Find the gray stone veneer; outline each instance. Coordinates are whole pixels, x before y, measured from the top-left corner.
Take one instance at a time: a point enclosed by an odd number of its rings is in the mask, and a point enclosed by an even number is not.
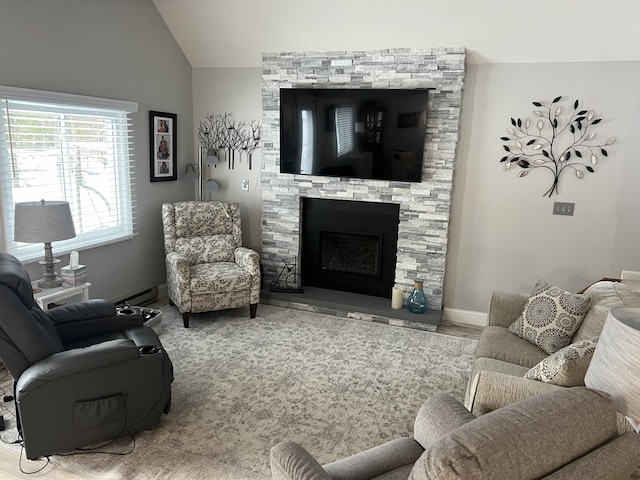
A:
[[[299,256],[301,225],[301,198],[306,197],[395,203],[400,204],[400,219],[395,283],[405,289],[405,299],[412,289],[414,279],[422,276],[425,280],[424,287],[432,309],[442,309],[443,288],[454,169],[459,131],[465,62],[465,48],[391,49],[369,51],[298,52],[263,53],[262,99],[263,116],[262,127],[262,259],[264,282],[266,288],[281,269],[283,259],[290,261]],[[337,178],[279,174],[279,89],[305,86],[357,88],[431,88],[427,116],[425,155],[421,183]]]

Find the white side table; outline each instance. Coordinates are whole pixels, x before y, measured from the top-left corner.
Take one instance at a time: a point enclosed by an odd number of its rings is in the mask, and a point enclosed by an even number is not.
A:
[[[82,301],[89,300],[89,289],[91,283],[86,282],[76,286],[62,286],[54,288],[41,289],[37,286],[38,280],[31,283],[34,290],[34,298],[40,307],[44,310],[48,310],[48,305],[55,302],[73,297],[80,294]]]

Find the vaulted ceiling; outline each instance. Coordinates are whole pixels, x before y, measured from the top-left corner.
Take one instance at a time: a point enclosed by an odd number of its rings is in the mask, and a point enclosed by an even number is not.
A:
[[[363,50],[385,48],[421,48],[461,46],[467,48],[467,60],[472,63],[510,63],[612,61],[640,61],[640,2],[636,0],[535,0],[527,2],[516,0],[152,0],[193,67],[253,67],[261,65],[262,52],[317,50]]]

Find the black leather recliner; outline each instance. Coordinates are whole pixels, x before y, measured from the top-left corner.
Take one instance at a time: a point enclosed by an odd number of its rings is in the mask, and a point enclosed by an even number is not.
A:
[[[111,301],[91,300],[67,305],[43,312],[35,301],[29,277],[19,260],[7,253],[0,253],[0,357],[14,379],[14,393],[19,431],[23,438],[26,457],[31,459],[67,451],[153,428],[163,412],[168,413],[171,401],[172,364],[157,335],[152,329],[143,325],[143,318],[141,314],[121,315]]]

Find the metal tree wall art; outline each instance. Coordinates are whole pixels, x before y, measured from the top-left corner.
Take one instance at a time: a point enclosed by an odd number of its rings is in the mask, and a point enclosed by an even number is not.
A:
[[[253,120],[248,123],[243,121],[236,124],[232,114],[228,113],[222,114],[211,114],[207,116],[200,123],[198,130],[198,137],[201,145],[208,150],[214,152],[218,158],[221,158],[220,152],[224,152],[229,163],[227,168],[231,169],[235,168],[236,153],[239,157],[239,161],[241,161],[243,152],[246,156],[250,170],[252,167],[252,154],[260,146],[261,132],[261,127],[259,123]]]
[[[586,173],[595,173],[595,167],[601,157],[608,157],[608,147],[616,142],[616,137],[609,138],[603,143],[595,142],[596,133],[593,128],[601,122],[602,118],[596,118],[594,111],[580,108],[580,102],[576,99],[571,106],[562,105],[562,96],[557,96],[548,105],[541,102],[532,102],[537,109],[533,111],[534,119],[511,118],[511,126],[507,128],[508,135],[500,138],[506,143],[502,146],[508,154],[500,159],[505,172],[514,166],[522,168],[517,177],[525,177],[534,169],[548,170],[553,176],[553,182],[543,196],[551,197],[554,193],[558,194],[558,183],[562,174],[567,171],[573,172],[578,179],[583,179]]]

